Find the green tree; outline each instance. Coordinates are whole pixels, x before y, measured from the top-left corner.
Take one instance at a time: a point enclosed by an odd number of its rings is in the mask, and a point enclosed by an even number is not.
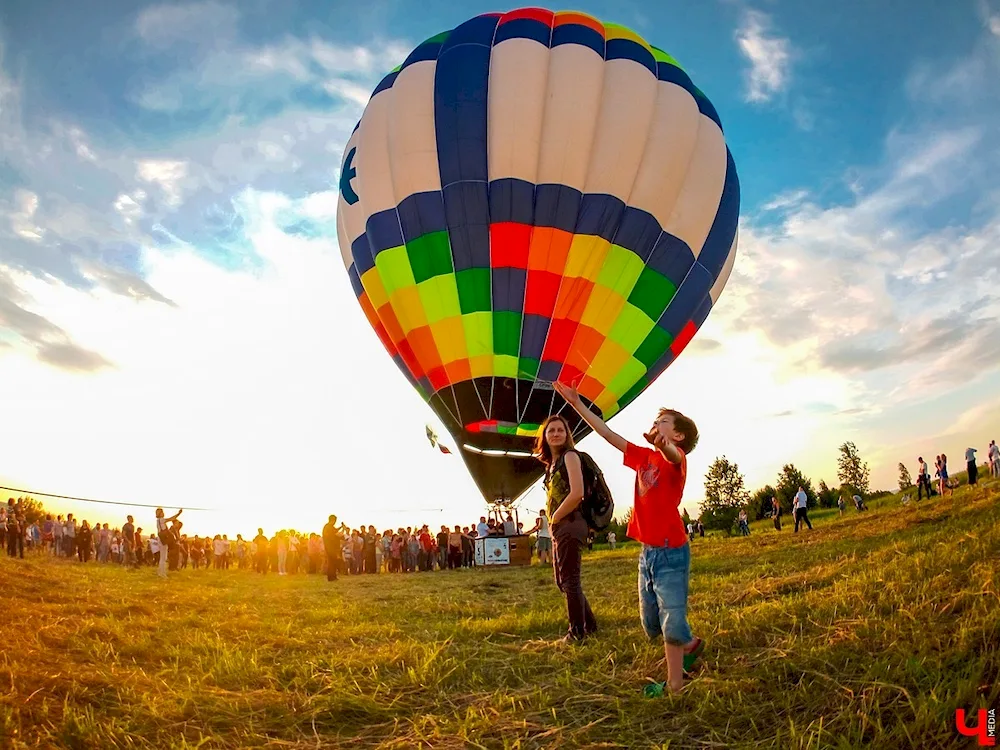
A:
[[[807,497],[807,508],[816,508],[817,496],[810,480],[793,464],[785,464],[778,479],[775,494],[784,513],[791,513],[793,500],[800,486],[805,490]]]
[[[817,500],[820,507],[825,508],[829,508],[836,507],[839,493],[828,486],[823,479],[819,483]]]
[[[859,451],[853,442],[848,441],[842,444],[839,449],[840,454],[838,458],[838,478],[842,486],[845,485],[856,493],[864,496],[870,492],[870,474],[868,464],[862,461]]]
[[[903,462],[899,462],[898,466],[899,474],[898,484],[900,491],[904,491],[912,486],[912,479],[908,469]]]
[[[700,503],[701,520],[706,529],[720,530],[729,535],[741,508],[745,507],[750,501],[750,493],[746,490],[744,477],[740,472],[737,464],[724,456],[715,458],[705,477],[705,499]]]
[[[767,485],[756,491],[752,496],[749,504],[750,508],[755,510],[755,518],[758,520],[770,517],[772,512],[771,498],[777,495],[777,491],[772,485]]]

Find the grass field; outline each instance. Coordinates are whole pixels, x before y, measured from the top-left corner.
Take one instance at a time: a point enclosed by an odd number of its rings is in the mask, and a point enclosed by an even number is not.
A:
[[[902,506],[897,497],[878,501],[868,513],[816,512],[813,531],[775,533],[759,522],[748,539],[712,537],[695,540],[690,615],[695,632],[708,639],[705,662],[680,695],[648,700],[640,695],[649,678],[663,679],[662,648],[645,640],[638,622],[635,545],[585,556],[584,583],[602,631],[583,645],[555,644],[565,627],[563,604],[545,568],[348,577],[329,584],[321,576],[263,577],[241,571],[178,572],[162,583],[152,572],[48,560],[0,561],[0,747],[136,748],[500,747],[658,747],[895,748],[976,747],[976,740],[956,734],[954,709],[1000,706],[1000,495],[964,487],[951,497]]]

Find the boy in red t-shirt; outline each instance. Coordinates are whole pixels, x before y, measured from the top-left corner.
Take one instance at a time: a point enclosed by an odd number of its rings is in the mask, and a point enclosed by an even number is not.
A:
[[[703,639],[693,637],[687,621],[687,605],[690,571],[690,548],[679,508],[686,480],[687,466],[686,456],[693,450],[699,439],[697,427],[691,419],[674,410],[661,409],[650,432],[643,436],[652,448],[635,445],[613,431],[582,402],[576,389],[561,383],[555,383],[554,388],[580,415],[592,429],[624,454],[624,464],[636,472],[634,507],[627,535],[643,544],[639,562],[640,613],[644,629],[650,638],[664,638],[668,677],[667,684],[658,683],[648,687],[647,694],[656,695],[667,685],[672,693],[682,689],[684,672],[689,671],[704,649]]]

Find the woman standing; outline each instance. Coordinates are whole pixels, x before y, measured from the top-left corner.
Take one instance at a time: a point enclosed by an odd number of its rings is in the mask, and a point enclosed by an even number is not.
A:
[[[578,641],[597,631],[597,621],[583,592],[581,580],[582,550],[587,541],[589,528],[579,508],[585,494],[581,460],[576,450],[568,422],[561,415],[553,415],[541,426],[534,453],[546,467],[544,482],[553,543],[553,565],[556,584],[566,598],[569,626],[565,641]]]
[[[946,454],[941,454],[937,460],[937,471],[939,482],[939,492],[942,497],[944,496],[946,491],[953,494],[953,490],[949,487],[949,478],[947,464],[947,458]]]

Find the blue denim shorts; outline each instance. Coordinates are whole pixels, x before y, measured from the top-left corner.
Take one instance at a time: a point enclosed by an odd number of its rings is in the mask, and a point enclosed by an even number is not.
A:
[[[693,638],[687,619],[687,606],[691,560],[689,543],[675,548],[643,545],[639,560],[638,575],[638,586],[640,605],[640,614],[644,630],[650,638],[662,637],[665,642],[672,645],[687,645]]]

